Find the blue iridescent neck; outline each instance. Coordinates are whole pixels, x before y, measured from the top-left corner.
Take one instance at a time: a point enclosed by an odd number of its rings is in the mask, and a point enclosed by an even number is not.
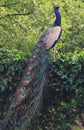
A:
[[[56,9],[54,10],[56,17],[56,19],[54,23],[54,26],[61,26],[61,15],[58,9]]]

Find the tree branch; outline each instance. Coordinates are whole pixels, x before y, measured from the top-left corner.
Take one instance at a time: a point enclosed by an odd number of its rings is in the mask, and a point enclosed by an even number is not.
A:
[[[20,13],[22,14],[18,13],[19,14],[15,13],[13,14],[8,14],[4,16],[0,16],[0,19],[7,18],[5,17],[17,16],[26,16],[32,14],[34,12],[30,12],[28,13],[24,13],[26,14]]]

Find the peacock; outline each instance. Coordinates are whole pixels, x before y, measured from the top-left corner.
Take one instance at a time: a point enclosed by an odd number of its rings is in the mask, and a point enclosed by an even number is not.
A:
[[[47,87],[48,69],[48,64],[49,50],[53,48],[59,39],[61,35],[62,31],[61,26],[61,15],[59,11],[59,5],[56,5],[56,6],[53,4],[54,11],[56,16],[56,18],[55,22],[46,29],[44,30],[37,43],[33,50],[32,54],[28,61],[25,71],[21,80],[20,81],[19,86],[18,84],[17,89],[15,93],[9,109],[2,123],[1,129],[0,130],[11,130],[11,128],[13,129],[22,130],[28,128],[28,126],[27,126],[30,122],[34,116],[37,112],[41,103],[42,99],[43,92],[45,88],[46,85]]]
[[[60,6],[58,5],[54,6],[56,5],[53,4],[54,11],[56,16],[56,20],[55,21],[49,28],[46,35],[43,40],[44,45],[46,49],[47,50],[48,50],[54,47],[57,42],[59,39],[62,33],[61,24],[61,15],[59,11]]]

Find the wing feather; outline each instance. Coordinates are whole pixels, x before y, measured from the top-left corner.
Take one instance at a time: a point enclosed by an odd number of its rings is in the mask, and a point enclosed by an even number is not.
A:
[[[46,49],[48,49],[52,48],[52,47],[56,40],[57,41],[58,40],[61,32],[61,27],[59,26],[55,26],[57,27],[53,27],[49,29],[46,35],[47,36],[45,36],[43,41]]]

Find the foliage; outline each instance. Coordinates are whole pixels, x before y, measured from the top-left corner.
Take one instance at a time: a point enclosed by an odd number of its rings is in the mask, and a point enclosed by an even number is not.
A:
[[[13,51],[3,48],[1,48],[0,51],[0,75],[1,73],[0,78],[0,93],[1,97],[0,102],[2,99],[2,97],[6,98],[2,95],[5,94],[6,97],[7,95],[9,99],[10,95],[12,95],[16,89],[16,85],[18,85],[18,81],[19,82],[25,67],[27,60],[28,56],[27,53],[20,52],[20,50],[18,53],[18,50],[13,50]]]
[[[65,55],[62,55],[62,53],[59,57],[59,54],[56,58],[56,61],[52,62],[51,66],[50,85],[53,89],[59,93],[59,96],[63,96],[67,98],[65,98],[66,102],[67,100],[71,102],[74,107],[74,104],[77,108],[78,106],[78,112],[83,112],[83,109],[84,101],[82,101],[84,93],[84,87],[83,89],[84,83],[83,67],[84,65],[84,51],[79,52],[75,51],[74,53],[65,53]],[[73,98],[74,96],[74,100]]]
[[[29,0],[28,1],[26,0],[24,2],[21,0],[16,1],[14,0],[13,1],[9,0],[10,1],[1,0],[0,3],[0,10],[1,14],[0,19],[0,35],[1,37],[0,42],[1,46],[4,46],[9,48],[9,49],[13,48],[17,49],[16,48],[20,50],[28,50],[32,48],[30,45],[30,41],[31,41],[29,37],[28,37],[30,30],[31,29],[29,29],[32,23],[31,24],[31,20],[32,19],[28,20],[29,19],[31,14],[32,14],[34,10],[34,6],[33,1]],[[12,47],[11,45],[12,43]],[[28,45],[29,43],[29,47]]]

